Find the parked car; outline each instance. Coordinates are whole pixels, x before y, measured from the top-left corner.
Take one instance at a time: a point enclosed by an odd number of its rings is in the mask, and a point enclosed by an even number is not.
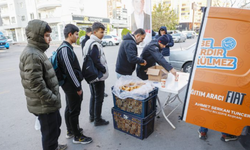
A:
[[[182,33],[174,33],[176,34],[171,34],[174,42],[185,42],[186,40],[186,36]]]
[[[171,50],[170,57],[170,62],[173,67],[178,70],[183,70],[181,71],[190,73],[192,68],[193,59],[196,45],[196,43],[193,44],[187,48],[182,50],[183,49],[178,50],[180,49],[175,50]]]
[[[103,47],[107,46],[108,44],[104,41],[102,41],[101,44]]]
[[[177,33],[182,33],[178,30],[167,30],[167,34],[172,34],[170,35]]]
[[[0,48],[4,48],[9,49],[9,42],[8,44],[7,39],[2,33],[0,36]]]
[[[120,43],[122,41],[121,38],[115,35],[112,35],[112,37],[117,38],[117,39],[119,42]]]
[[[14,44],[14,41],[11,37],[7,36],[6,35],[7,41],[10,45]]]
[[[184,31],[182,32],[186,35],[187,39],[192,39],[196,37],[196,33],[193,31]]]
[[[103,39],[101,40],[104,41],[109,45],[111,46],[114,45],[119,45],[120,42],[118,38],[110,35],[104,35]]]

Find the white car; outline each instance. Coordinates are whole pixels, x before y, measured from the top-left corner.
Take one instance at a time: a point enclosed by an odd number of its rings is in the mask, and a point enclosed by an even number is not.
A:
[[[174,33],[176,34],[171,34],[174,42],[176,42],[180,43],[181,42],[185,42],[186,40],[186,35],[185,35],[182,33]]]
[[[189,48],[183,49],[171,50],[169,59],[171,60],[169,61],[174,68],[178,70],[183,70],[181,71],[190,73],[192,68],[193,61],[196,45],[196,43],[193,44],[188,47]]]
[[[107,43],[107,44],[111,46],[114,45],[119,45],[120,42],[117,36],[107,35],[105,35],[102,40],[102,41]]]

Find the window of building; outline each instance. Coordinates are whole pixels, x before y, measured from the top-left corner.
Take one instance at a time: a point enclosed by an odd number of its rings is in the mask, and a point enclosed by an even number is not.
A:
[[[25,21],[25,16],[21,16],[21,21]]]
[[[41,18],[41,13],[38,13],[38,16],[40,20]]]
[[[181,11],[185,11],[185,8],[182,8]]]
[[[34,18],[34,13],[31,13],[30,15],[30,19],[33,20]]]
[[[185,13],[181,13],[181,15],[185,15]]]
[[[11,23],[16,23],[15,17],[11,17]]]

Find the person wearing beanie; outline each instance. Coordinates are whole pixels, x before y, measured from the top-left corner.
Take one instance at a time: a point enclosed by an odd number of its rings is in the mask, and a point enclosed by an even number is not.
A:
[[[156,38],[154,39],[157,39],[163,35],[166,35],[169,40],[169,41],[165,48],[162,49],[162,53],[164,57],[167,61],[169,61],[170,51],[170,47],[174,46],[174,42],[172,36],[169,34],[167,34],[167,28],[165,26],[161,26],[158,32],[158,35],[154,37]]]
[[[148,75],[146,74],[146,70],[151,67],[156,65],[156,63],[157,63],[170,72],[175,76],[176,76],[176,71],[164,58],[161,52],[166,46],[169,42],[167,35],[163,35],[156,40],[152,40],[147,46],[145,46],[140,56],[143,59],[148,63],[144,66],[137,65],[137,70],[136,68],[137,76],[143,80],[147,80],[148,79]]]

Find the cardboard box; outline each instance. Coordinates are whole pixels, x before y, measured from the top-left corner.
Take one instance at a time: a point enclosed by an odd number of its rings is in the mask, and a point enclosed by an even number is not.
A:
[[[148,80],[160,82],[162,78],[163,79],[167,79],[168,75],[168,71],[166,70],[161,66],[154,66],[149,68],[148,68],[147,72],[148,78]]]

